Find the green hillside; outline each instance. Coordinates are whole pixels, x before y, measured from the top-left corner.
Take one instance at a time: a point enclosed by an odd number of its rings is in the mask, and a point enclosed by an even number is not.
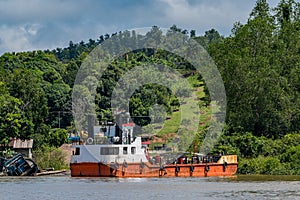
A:
[[[223,134],[211,153],[237,154],[239,159],[239,173],[248,174],[300,174],[300,33],[300,4],[293,0],[283,0],[276,8],[270,8],[265,0],[258,0],[249,17],[247,23],[243,24],[238,22],[233,25],[231,36],[221,36],[216,29],[207,30],[204,35],[196,36],[194,30],[184,30],[174,25],[168,30],[168,34],[181,32],[186,40],[193,39],[205,48],[214,61],[223,79],[227,97],[226,122]],[[128,42],[136,42],[140,36],[134,32],[125,31],[117,33],[102,35],[87,42],[70,42],[68,47],[49,50],[39,50],[27,52],[7,52],[0,57],[0,142],[5,149],[11,138],[33,138],[35,151],[40,153],[42,149],[52,149],[68,142],[68,133],[80,131],[75,129],[72,113],[72,92],[77,73],[84,60],[93,49],[113,37],[117,37]],[[187,93],[186,98],[180,98],[167,87],[154,83],[146,84],[136,90],[130,98],[129,109],[135,123],[143,127],[138,133],[152,134],[166,142],[173,142],[167,137],[189,134],[191,126],[196,124],[199,128],[193,133],[192,144],[180,143],[178,147],[188,151],[199,150],[209,128],[212,109],[219,109],[211,106],[210,95],[205,81],[190,63],[183,58],[161,49],[139,49],[119,57],[109,64],[100,81],[96,83],[97,93],[95,101],[98,122],[115,120],[111,109],[111,96],[121,77],[136,67],[157,64],[168,67],[163,73],[172,76],[174,71],[184,77],[192,87],[191,92],[186,85],[176,85],[175,92]],[[147,34],[162,40],[166,40],[158,26],[154,26]],[[148,116],[157,104],[162,112],[155,115],[157,119],[152,119]],[[155,72],[148,70],[140,71],[140,77]],[[196,98],[197,106],[191,104]],[[155,120],[161,123],[161,119],[165,120],[163,124],[156,123]],[[197,111],[196,117],[189,117]],[[170,44],[177,41],[168,40]],[[180,130],[180,124],[185,125]]]

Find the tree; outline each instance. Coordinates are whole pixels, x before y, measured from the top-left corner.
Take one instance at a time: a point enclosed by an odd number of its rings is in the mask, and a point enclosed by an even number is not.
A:
[[[19,137],[21,133],[21,128],[22,124],[26,119],[23,118],[22,113],[20,107],[22,103],[20,100],[14,97],[10,96],[9,92],[7,88],[4,83],[0,81],[0,90],[1,94],[0,99],[0,144],[5,144],[7,145],[10,141],[10,139],[15,137]]]
[[[223,38],[219,33],[218,31],[214,29],[209,29],[211,30],[205,31],[205,35],[203,36],[199,36],[194,38],[198,43],[206,49],[208,49],[209,46],[213,43],[218,43],[222,41],[223,39]]]
[[[211,45],[209,49],[218,65],[223,77],[224,82],[228,99],[228,106],[227,123],[232,127],[232,131],[238,127],[242,127],[244,131],[252,132],[258,136],[266,136],[272,138],[278,138],[291,131],[295,130],[292,125],[294,120],[292,116],[298,116],[299,108],[298,104],[294,105],[292,98],[297,102],[299,92],[295,90],[294,84],[289,81],[289,75],[283,74],[286,63],[282,62],[298,53],[292,51],[292,53],[284,54],[283,42],[277,34],[280,33],[276,25],[274,17],[270,15],[270,9],[265,0],[259,0],[250,15],[247,24],[243,25],[237,24],[231,37],[227,38],[221,43]],[[298,68],[297,65],[289,65],[289,73]],[[295,30],[290,33],[299,34]],[[290,39],[296,44],[299,42]],[[297,61],[294,56],[293,61]]]
[[[47,99],[47,104],[49,108],[49,116],[47,119],[47,124],[51,125],[51,127],[56,128],[66,128],[70,123],[72,119],[71,116],[71,90],[68,84],[61,84],[55,83],[53,84],[46,84],[44,87],[45,94]]]
[[[9,88],[11,95],[17,98],[21,101],[20,109],[23,116],[29,120],[29,122],[22,124],[22,127],[20,127],[22,137],[27,137],[33,133],[44,123],[44,119],[48,116],[48,111],[47,100],[44,91],[42,88],[42,84],[41,79],[36,73],[36,71],[21,68],[14,70],[12,79],[9,83]]]
[[[190,33],[190,37],[193,38],[196,36],[196,31],[195,30],[191,30]]]

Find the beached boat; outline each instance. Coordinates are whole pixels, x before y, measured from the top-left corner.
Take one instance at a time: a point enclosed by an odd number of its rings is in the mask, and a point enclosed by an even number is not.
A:
[[[234,175],[237,170],[238,164],[236,155],[221,155],[215,156],[195,154],[191,155],[170,153],[162,154],[151,158],[148,151],[147,147],[143,146],[141,137],[133,137],[132,128],[131,124],[122,124],[121,128],[113,128],[116,132],[115,136],[111,137],[109,141],[104,144],[96,144],[95,140],[91,137],[86,140],[86,144],[76,144],[72,146],[74,148],[70,163],[71,175],[73,177],[185,177],[230,176]],[[118,130],[123,130],[120,132],[118,134]]]
[[[0,171],[1,175],[16,176],[29,176],[33,175],[39,171],[39,170],[36,164],[32,159],[28,159],[23,157],[22,154],[17,154],[10,159],[0,158]]]

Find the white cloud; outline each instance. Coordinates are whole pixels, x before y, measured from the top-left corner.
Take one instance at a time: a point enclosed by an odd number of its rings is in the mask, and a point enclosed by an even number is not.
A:
[[[5,26],[1,26],[0,29],[0,35],[1,39],[0,48],[2,52],[11,51],[23,51],[30,50],[34,48],[34,46],[30,41],[30,37],[36,34],[36,29],[34,28],[36,25],[31,26],[29,25],[25,25],[23,26],[9,26],[11,27]]]
[[[197,1],[193,3],[193,4],[186,0],[160,0],[165,3],[164,14],[167,20],[174,21],[174,24],[181,25],[189,28],[205,30],[212,28],[218,29],[225,34],[229,34],[231,28],[235,22],[240,21],[246,21],[254,3],[250,1],[230,1],[226,0],[218,1]]]
[[[151,1],[133,0],[129,1],[115,0],[108,1],[82,0],[53,0],[49,1],[41,0],[0,0],[0,55],[6,51],[19,51],[37,49],[51,49],[68,45],[69,41],[78,42],[82,40],[87,41],[89,38],[96,39],[102,34],[118,32],[125,30],[156,25],[163,28],[168,28],[174,24],[181,28],[190,30],[195,29],[199,35],[210,29],[214,28],[224,35],[228,35],[235,22],[240,21],[244,23],[247,19],[252,8],[254,7],[256,0],[159,0]],[[272,6],[276,5],[280,0],[272,0]]]
[[[42,27],[41,25],[37,24],[27,24],[25,25],[21,28],[23,31],[24,32],[30,36],[34,36],[37,35],[38,30]]]

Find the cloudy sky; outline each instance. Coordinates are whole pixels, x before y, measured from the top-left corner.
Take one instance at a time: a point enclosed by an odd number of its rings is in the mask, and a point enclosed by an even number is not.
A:
[[[181,28],[189,30],[196,30],[197,35],[201,35],[207,30],[214,28],[218,30],[221,34],[226,36],[230,34],[233,24],[238,21],[245,23],[251,11],[255,4],[256,0],[0,0],[0,55],[5,52],[34,50],[35,49],[53,49],[57,47],[68,47],[69,41],[78,42],[82,40],[87,42],[89,38],[96,39],[101,35],[108,33],[110,34],[115,32],[156,25],[163,28],[168,28],[174,24]],[[271,7],[276,6],[280,0],[267,0]]]

